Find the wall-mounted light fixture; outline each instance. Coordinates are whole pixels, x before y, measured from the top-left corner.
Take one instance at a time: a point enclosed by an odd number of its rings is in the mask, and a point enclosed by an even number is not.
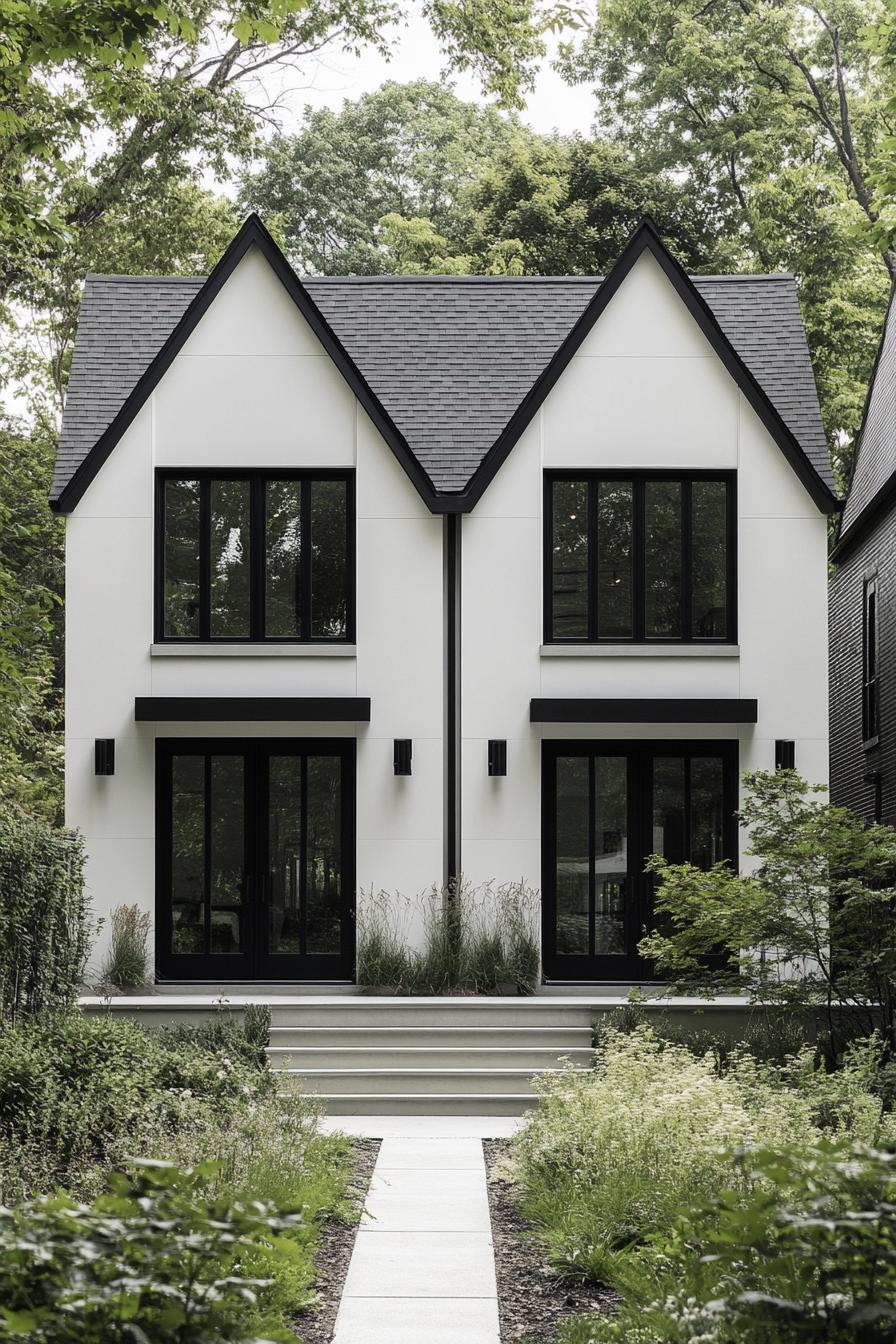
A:
[[[115,744],[114,739],[95,739],[95,775],[100,776],[112,776],[115,772]]]
[[[776,740],[775,745],[775,770],[791,769],[795,769],[795,742],[792,740]]]
[[[410,776],[412,772],[412,739],[394,739],[394,775],[399,776]]]
[[[492,777],[505,776],[507,772],[507,740],[488,740],[488,775]]]

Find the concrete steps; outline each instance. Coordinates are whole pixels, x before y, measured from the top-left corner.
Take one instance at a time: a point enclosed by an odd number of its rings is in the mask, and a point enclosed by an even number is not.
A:
[[[539,998],[494,998],[396,999],[357,998],[321,1004],[272,1003],[272,1027],[268,1055],[272,1068],[322,1099],[331,1114],[517,1115],[534,1104],[533,1076],[569,1066],[589,1067],[591,1056],[591,1012],[588,1004],[562,1004]]]
[[[356,994],[295,994],[268,992],[260,985],[255,992],[215,995],[184,987],[181,992],[82,1000],[84,1010],[133,1017],[148,1027],[206,1020],[224,1009],[239,1016],[249,1002],[269,1006],[272,1020],[268,1056],[272,1069],[322,1100],[332,1114],[516,1115],[535,1104],[533,1077],[541,1072],[590,1065],[594,1003],[586,999],[544,995],[528,997],[384,997]]]

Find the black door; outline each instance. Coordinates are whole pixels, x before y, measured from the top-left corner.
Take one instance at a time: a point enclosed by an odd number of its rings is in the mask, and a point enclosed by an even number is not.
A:
[[[351,980],[354,952],[355,743],[352,739],[277,741],[198,740],[157,742],[157,966],[161,978],[183,980]]]
[[[656,851],[674,863],[689,862],[704,868],[721,859],[737,863],[737,742],[604,742],[544,742],[542,766],[543,846],[543,954],[546,979],[564,981],[620,981],[654,979],[653,965],[639,956],[636,946],[653,919],[652,881],[643,872],[647,856]]]

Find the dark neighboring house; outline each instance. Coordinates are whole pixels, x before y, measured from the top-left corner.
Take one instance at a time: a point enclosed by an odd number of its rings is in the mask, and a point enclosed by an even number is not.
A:
[[[896,306],[891,295],[884,331],[872,376],[839,538],[832,554],[833,570],[830,586],[831,728],[831,798],[871,819],[896,824]]]

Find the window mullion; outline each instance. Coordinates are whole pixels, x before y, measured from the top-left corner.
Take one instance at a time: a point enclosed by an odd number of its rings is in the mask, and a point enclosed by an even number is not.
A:
[[[598,503],[599,479],[592,476],[587,481],[587,579],[588,586],[587,603],[587,618],[588,640],[594,643],[598,638],[599,613],[598,608],[598,560],[599,552],[598,529]]]
[[[301,523],[300,561],[301,569],[301,614],[300,637],[305,640],[310,640],[312,636],[312,595],[311,591],[312,571],[312,516],[311,479],[304,475],[301,479],[301,496],[300,501]]]
[[[250,581],[249,585],[250,599],[250,639],[256,641],[265,638],[266,546],[266,484],[264,478],[255,475],[250,480]]]
[[[633,528],[632,543],[633,565],[633,637],[636,642],[645,641],[646,617],[646,536],[645,513],[645,477],[639,476],[633,478]]]
[[[693,516],[692,500],[693,478],[682,478],[681,483],[681,564],[680,604],[679,626],[682,640],[689,642],[692,638],[692,538]]]
[[[200,621],[200,638],[207,641],[210,637],[211,624],[211,480],[206,476],[200,482],[200,573],[199,577]]]

